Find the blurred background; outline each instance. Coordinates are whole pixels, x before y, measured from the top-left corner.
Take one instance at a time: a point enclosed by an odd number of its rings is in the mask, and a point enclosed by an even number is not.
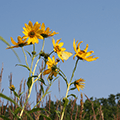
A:
[[[40,23],[45,23],[46,27],[50,27],[54,31],[59,32],[59,34],[53,36],[55,40],[62,38],[61,42],[64,42],[64,46],[66,50],[74,54],[73,45],[73,39],[83,41],[81,45],[81,49],[85,48],[87,43],[89,46],[88,51],[93,50],[96,57],[99,57],[99,59],[93,62],[79,61],[73,80],[81,78],[85,79],[85,90],[78,92],[78,90],[71,91],[70,93],[74,93],[78,98],[77,102],[79,103],[80,97],[80,92],[85,93],[89,97],[99,98],[103,97],[107,98],[111,94],[116,94],[120,92],[120,58],[119,54],[120,48],[119,46],[120,42],[120,0],[92,0],[88,1],[78,0],[75,1],[71,0],[62,1],[48,0],[39,0],[31,1],[33,0],[19,1],[12,0],[10,1],[5,0],[1,1],[0,8],[0,35],[8,42],[12,45],[10,37],[17,41],[17,35],[23,36],[23,30],[24,24],[30,21],[34,24],[37,20]],[[2,67],[2,62],[4,69],[2,79],[2,89],[4,88],[3,93],[9,97],[9,76],[12,72],[13,83],[17,91],[19,90],[19,86],[22,79],[27,80],[29,74],[27,69],[15,65],[19,63],[15,55],[12,50],[6,50],[7,45],[0,40],[0,70]],[[55,81],[50,90],[50,92],[53,101],[57,99],[61,99],[65,96],[66,90],[66,85],[64,81],[61,77],[59,77],[60,85],[60,94],[58,88],[58,80]],[[71,56],[68,60],[63,63],[61,62],[59,65],[69,80],[75,64],[75,60]],[[52,38],[46,38],[44,51],[49,53],[53,50],[52,42]],[[25,64],[25,60],[21,48],[15,48],[15,50],[19,56],[23,64]],[[36,52],[40,51],[42,47],[42,40],[40,40],[38,45],[36,43]],[[30,100],[31,102],[35,100],[35,87],[34,85]],[[32,53],[32,46],[27,46],[23,48]],[[37,72],[39,72],[39,68],[41,65],[41,60],[38,65]],[[28,58],[29,65],[31,61],[29,57]]]

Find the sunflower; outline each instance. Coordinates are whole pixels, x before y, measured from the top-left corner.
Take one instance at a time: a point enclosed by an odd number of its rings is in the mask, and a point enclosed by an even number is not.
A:
[[[94,57],[94,55],[93,56],[90,56],[92,53],[94,53],[94,51],[89,51],[89,52],[86,51],[88,50],[88,44],[86,45],[86,48],[83,50],[80,49],[80,45],[83,41],[81,41],[78,43],[78,41],[75,43],[75,38],[73,42],[73,48],[74,48],[74,50],[77,53],[74,55],[73,60],[75,58],[76,55],[79,59],[88,61],[88,62],[94,61],[100,57]],[[78,43],[78,46],[77,43]],[[77,46],[77,47],[76,47]]]
[[[45,38],[50,37],[56,34],[58,34],[58,32],[53,31],[52,33],[52,29],[51,31],[49,27],[46,28],[46,31],[45,29],[45,25],[46,24],[42,23],[41,29],[43,32],[41,34],[42,37]]]
[[[57,74],[57,70],[58,72],[56,65],[57,65],[59,61],[55,60],[55,56],[53,56],[52,59],[49,57],[48,56],[48,61],[46,63],[48,67],[48,69],[43,72],[43,75],[49,74],[48,78],[50,78],[54,75],[56,78]]]
[[[15,42],[11,36],[11,40],[12,44],[16,45],[15,46],[11,46],[5,49],[15,48],[19,47],[23,47],[23,46],[27,45],[26,39],[22,40],[24,39],[19,36],[16,38],[18,39],[18,43]]]
[[[30,44],[30,43],[34,44],[37,43],[37,45],[39,41],[37,40],[39,39],[43,39],[43,36],[41,36],[42,30],[40,30],[40,23],[36,22],[34,25],[34,27],[31,21],[29,21],[28,26],[25,22],[25,27],[23,27],[23,31],[24,29],[23,33],[26,35],[22,37],[26,39],[27,37],[28,39],[27,43]]]
[[[74,82],[75,87],[78,89],[79,92],[81,88],[82,91],[85,86],[84,84],[86,83],[82,83],[86,81],[85,80],[81,78],[77,80]]]
[[[71,53],[66,51],[65,52],[66,48],[62,48],[62,47],[64,43],[63,42],[59,43],[61,39],[58,39],[56,43],[55,44],[55,39],[53,37],[52,41],[53,45],[54,50],[53,48],[54,52],[56,52],[59,58],[64,62],[64,60],[66,60],[73,54]]]

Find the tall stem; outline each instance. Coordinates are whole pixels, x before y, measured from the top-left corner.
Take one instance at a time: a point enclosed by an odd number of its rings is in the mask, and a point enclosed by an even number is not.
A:
[[[65,98],[67,98],[70,86],[71,83],[74,75],[75,69],[76,71],[77,64],[79,59],[77,59],[75,65],[74,69],[73,70],[71,78],[69,83],[67,87],[66,95]],[[64,106],[61,117],[61,120],[63,120],[64,115],[66,106]]]
[[[45,43],[45,39],[43,39],[43,40],[42,50],[40,51],[43,51]]]
[[[22,50],[25,57],[25,61],[28,68],[29,66],[27,60],[27,56],[26,55],[23,47],[22,46]]]

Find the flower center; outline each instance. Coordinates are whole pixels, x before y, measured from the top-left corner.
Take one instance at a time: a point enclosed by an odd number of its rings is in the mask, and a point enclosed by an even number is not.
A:
[[[77,57],[82,60],[84,59],[81,57],[83,53],[84,55],[85,51],[84,50],[80,50],[78,53]]]
[[[32,38],[35,36],[35,32],[34,31],[30,31],[28,35],[31,39]]]
[[[59,46],[56,46],[55,48],[56,52],[60,52],[61,50]]]
[[[57,69],[56,65],[53,65],[52,67],[52,71],[55,71]]]
[[[80,55],[85,53],[85,51],[83,50],[81,50],[78,52]]]
[[[40,35],[44,38],[47,38],[49,36],[46,34],[42,34]]]

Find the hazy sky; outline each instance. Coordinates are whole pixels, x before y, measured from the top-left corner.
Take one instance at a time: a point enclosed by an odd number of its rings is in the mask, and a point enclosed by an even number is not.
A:
[[[62,38],[61,42],[64,42],[64,47],[70,52],[74,54],[73,45],[73,39],[83,41],[81,45],[81,49],[85,49],[87,43],[89,46],[88,51],[93,50],[96,57],[99,57],[99,59],[93,62],[79,61],[75,75],[73,79],[74,80],[81,78],[85,79],[85,88],[82,92],[86,94],[89,97],[98,97],[96,98],[107,97],[111,94],[116,94],[120,92],[120,57],[119,53],[120,49],[119,45],[120,43],[120,0],[59,0],[23,0],[18,1],[14,0],[9,1],[5,0],[0,2],[0,36],[1,36],[12,45],[10,38],[11,36],[16,41],[18,35],[23,36],[22,30],[23,32],[24,23],[28,23],[31,20],[34,24],[37,20],[40,23],[45,23],[46,27],[50,27],[50,28],[55,31],[60,33],[54,36],[55,40]],[[7,45],[0,41],[1,46],[0,49],[0,69],[2,66],[2,62],[4,65],[2,84],[2,88],[5,88],[3,93],[9,96],[9,79],[8,77],[12,72],[13,76],[13,83],[18,91],[19,85],[22,79],[28,79],[28,72],[26,68],[20,67],[15,67],[15,64],[19,63],[14,53],[10,50],[6,50]],[[60,85],[61,91],[59,97],[58,86],[58,80],[54,83],[50,90],[51,90],[52,100],[56,100],[55,95],[59,99],[65,96],[66,90],[66,86],[64,82],[60,76]],[[72,55],[68,60],[63,63],[61,62],[59,65],[69,79],[70,79],[71,75],[75,62]],[[52,38],[47,38],[45,44],[45,52],[52,52]],[[24,57],[21,48],[17,48],[15,49],[19,56],[23,64],[25,64]],[[42,40],[40,40],[39,44],[36,44],[36,50],[39,51],[42,45]],[[31,100],[35,100],[35,92],[34,87],[32,94],[30,98]],[[81,93],[74,89],[74,91],[70,92],[76,94],[79,98]],[[33,46],[28,46],[23,48],[30,51],[31,51]],[[39,67],[41,64],[40,60]],[[30,60],[28,57],[29,61],[30,64]]]

